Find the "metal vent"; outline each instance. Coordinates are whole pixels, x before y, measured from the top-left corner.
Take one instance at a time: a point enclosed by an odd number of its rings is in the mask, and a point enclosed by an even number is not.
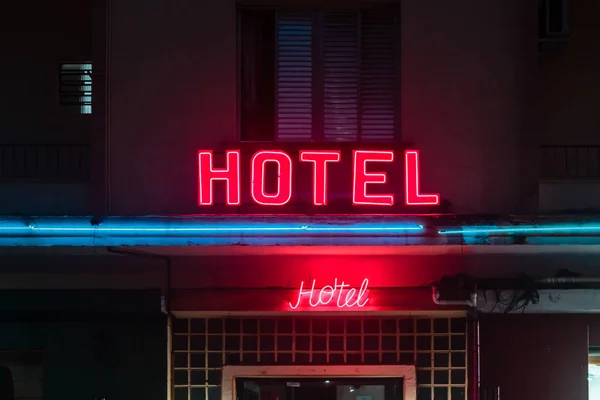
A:
[[[62,64],[60,67],[60,104],[62,108],[80,114],[92,114],[92,64],[88,62],[86,63],[74,63]]]

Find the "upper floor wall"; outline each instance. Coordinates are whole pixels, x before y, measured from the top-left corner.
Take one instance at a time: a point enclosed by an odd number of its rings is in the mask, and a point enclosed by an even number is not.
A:
[[[4,29],[3,106],[0,112],[0,212],[7,214],[139,214],[154,213],[271,212],[255,205],[250,196],[250,157],[259,148],[284,149],[294,160],[294,197],[285,212],[425,212],[492,213],[590,211],[599,209],[600,152],[594,115],[597,88],[594,21],[598,5],[584,0],[459,2],[397,0],[361,2],[362,15],[348,2],[332,2],[334,13],[319,13],[318,1],[232,1],[142,5],[138,0],[65,0],[31,10],[16,4]],[[242,149],[242,207],[198,207],[197,154],[197,150],[214,150],[216,167],[224,166],[223,150]],[[395,149],[396,163],[388,169],[388,186],[371,185],[369,191],[395,194],[397,208],[352,207],[352,149]],[[342,161],[329,167],[330,209],[312,207],[312,165],[298,162],[298,149],[341,149]],[[441,194],[441,207],[403,207],[405,179],[401,153],[407,148],[420,150],[420,191]],[[538,52],[538,5],[562,5],[563,12],[541,20],[561,28]],[[80,79],[73,104],[64,78]],[[217,182],[215,204],[224,204],[224,187]],[[93,91],[93,114],[87,104],[90,87]],[[309,29],[309,44],[298,42]],[[306,147],[306,131],[314,144]],[[306,67],[312,80],[306,85]],[[267,170],[271,182],[276,174]]]
[[[35,4],[14,1],[5,14],[0,41],[2,60],[0,67],[0,85],[2,89],[0,112],[0,209],[3,214],[21,214],[34,213],[53,214],[88,213],[90,204],[91,140],[93,135],[100,136],[104,134],[104,113],[102,90],[104,80],[106,11],[104,0],[61,0],[54,2]],[[94,92],[94,113],[91,104],[92,92]]]
[[[572,211],[595,211],[600,209],[599,195],[600,189],[600,122],[597,117],[597,110],[600,105],[600,99],[597,94],[600,89],[600,78],[597,73],[600,61],[597,39],[595,16],[600,10],[600,4],[583,0],[564,0],[564,34],[549,38],[544,45],[544,50],[540,57],[540,68],[537,110],[538,118],[537,142],[542,146],[540,150],[540,163],[539,208],[541,212]]]
[[[508,213],[522,211],[528,195],[522,189],[529,164],[525,161],[538,150],[525,146],[522,139],[528,132],[528,107],[532,102],[537,64],[537,6],[534,2],[461,0],[457,2],[402,0],[400,6],[395,57],[398,61],[394,138],[378,147],[396,151],[399,161],[406,146],[420,150],[421,191],[428,193],[440,193],[444,206],[430,211]],[[233,0],[222,1],[149,3],[136,0],[112,1],[110,8],[109,58],[108,171],[106,182],[110,192],[110,213],[118,214],[239,212],[237,208],[198,207],[198,150],[213,150],[218,153],[228,149],[239,149],[248,154],[242,165],[243,170],[249,169],[248,156],[262,146],[285,149],[295,160],[304,143],[251,143],[241,140],[240,68],[239,5]],[[351,185],[345,185],[351,175],[351,164],[330,169],[329,181],[341,185],[334,195],[351,203]],[[295,191],[310,199],[311,169],[305,167],[294,180]],[[391,176],[386,190],[403,199],[402,165],[399,172]],[[321,147],[344,149],[370,148],[367,144],[336,143]],[[318,209],[297,205],[287,211],[322,212]],[[250,181],[242,176],[242,192],[248,193]],[[322,103],[308,108],[313,111],[328,110]],[[416,212],[399,206],[394,212]],[[389,208],[377,208],[378,212],[390,212]]]

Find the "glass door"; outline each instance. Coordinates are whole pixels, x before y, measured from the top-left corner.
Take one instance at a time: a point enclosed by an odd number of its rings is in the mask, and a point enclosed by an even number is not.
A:
[[[402,378],[317,378],[292,378],[236,378],[236,400],[403,400],[403,382]]]

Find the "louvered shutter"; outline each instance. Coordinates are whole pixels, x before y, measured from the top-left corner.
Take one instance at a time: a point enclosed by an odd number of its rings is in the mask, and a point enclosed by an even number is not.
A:
[[[360,78],[361,86],[360,91],[361,97],[360,110],[361,118],[360,123],[361,139],[367,141],[377,141],[390,140],[394,139],[395,125],[396,64],[395,60],[397,52],[395,36],[395,15],[391,13],[368,11],[361,14],[361,63]]]
[[[308,141],[321,136],[327,141],[389,141],[394,139],[395,133],[396,58],[395,15],[384,12],[367,11],[343,13],[323,13],[319,19],[313,13],[278,13],[277,20],[276,128],[278,140],[297,141]],[[313,50],[314,40],[318,40],[321,53],[320,62],[316,65]],[[322,98],[316,99],[315,87],[322,87]],[[320,38],[315,37],[315,21],[319,21]],[[316,104],[322,104],[323,110],[315,110]],[[323,132],[315,132],[315,126],[322,127]]]
[[[312,111],[313,89],[313,57],[312,53],[313,37],[313,16],[309,13],[296,13],[292,14],[280,13],[277,17],[277,41],[276,50],[277,54],[276,99],[276,134],[278,140],[287,141],[302,141],[311,140],[313,129],[313,115]]]
[[[358,13],[331,14],[327,12],[323,19],[323,57],[324,129],[324,137],[326,141],[357,141],[359,130],[359,89],[360,67],[358,25]]]

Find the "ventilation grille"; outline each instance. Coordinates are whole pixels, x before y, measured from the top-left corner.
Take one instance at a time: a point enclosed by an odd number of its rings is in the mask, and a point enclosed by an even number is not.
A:
[[[92,63],[70,63],[68,64],[62,64],[60,70],[60,104],[63,109],[81,114],[92,114]]]
[[[466,400],[466,320],[461,318],[315,318],[289,317],[285,318],[216,318],[178,319],[173,323],[174,400],[191,400],[196,399],[221,400],[221,372],[224,365],[417,365],[418,400]]]

